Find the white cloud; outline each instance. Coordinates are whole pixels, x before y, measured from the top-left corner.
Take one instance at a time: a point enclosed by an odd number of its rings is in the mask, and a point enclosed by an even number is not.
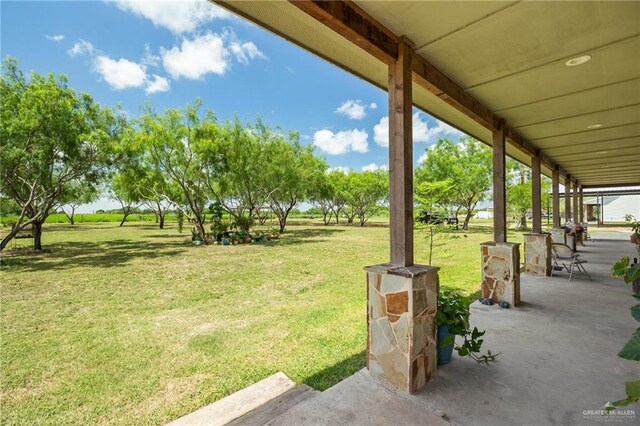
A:
[[[153,74],[151,79],[147,80],[147,84],[145,90],[146,94],[151,94],[155,93],[164,92],[170,90],[170,84],[168,79],[155,74]]]
[[[75,43],[72,48],[67,51],[70,56],[74,57],[80,55],[93,55],[95,51],[94,47],[91,43],[82,39]]]
[[[338,107],[335,112],[342,114],[346,116],[350,119],[355,120],[363,119],[366,115],[365,107],[360,100],[347,100]]]
[[[421,164],[422,163],[426,160],[428,156],[428,152],[426,151],[418,158],[417,162]]]
[[[169,1],[165,0],[161,1],[155,0],[115,0],[117,7],[124,11],[146,18],[152,21],[154,25],[166,28],[176,34],[180,34],[189,32],[193,32],[203,25],[215,19],[230,19],[233,15],[221,8],[205,0]]]
[[[371,109],[375,109],[377,108],[377,104],[375,102],[371,102],[373,103],[370,103],[369,108]]]
[[[141,87],[145,85],[147,78],[145,67],[131,61],[122,58],[118,60],[111,59],[110,57],[103,55],[95,57],[94,64],[94,68],[110,86],[116,90],[121,90],[134,87]]]
[[[166,71],[175,79],[182,77],[190,79],[201,79],[205,74],[212,73],[222,75],[226,72],[230,65],[228,58],[229,54],[228,50],[224,47],[223,38],[216,34],[210,33],[191,39],[183,39],[180,47],[175,46],[171,50],[161,49],[161,53],[163,65]]]
[[[233,54],[238,62],[246,64],[250,61],[248,59],[265,58],[265,56],[256,46],[253,42],[247,42],[241,43],[237,41],[234,41],[230,43],[229,49]]]
[[[98,73],[114,90],[122,90],[130,88],[140,88],[144,87],[147,94],[151,94],[168,91],[170,87],[169,79],[153,73],[150,79],[147,73],[147,66],[156,66],[160,58],[153,55],[148,45],[145,48],[145,53],[140,63],[139,63],[122,58],[115,60],[96,49],[91,43],[81,39],[67,52],[72,56],[83,55],[90,56],[92,64],[93,71]]]
[[[141,63],[145,65],[150,66],[156,67],[160,65],[161,57],[155,54],[154,54],[149,45],[150,44],[145,44],[145,52],[143,57]]]
[[[344,166],[337,166],[335,167],[331,167],[327,169],[326,173],[328,174],[332,172],[337,171],[342,173],[346,175],[347,174],[352,170],[348,167]]]
[[[329,130],[326,129],[314,132],[313,144],[321,150],[331,155],[341,155],[351,151],[363,153],[368,152],[368,134],[363,130],[356,129],[341,131],[335,133]]]
[[[388,147],[389,143],[389,120],[388,116],[386,116],[381,118],[378,124],[374,125],[373,129],[374,137],[373,135],[374,142],[381,146]]]
[[[45,35],[45,39],[46,38],[51,41],[58,42],[64,40],[65,36],[63,35]]]
[[[388,169],[388,165],[379,165],[375,163],[371,163],[367,165],[362,167],[362,171],[372,171],[383,170],[387,171]]]
[[[420,112],[413,113],[413,142],[430,142],[437,138],[445,135],[462,136],[463,133],[449,125],[439,120],[436,120],[436,126],[431,128],[428,126],[427,122],[423,120],[423,116]],[[388,115],[380,119],[379,123],[375,125],[373,129],[374,133],[374,141],[381,146],[388,147],[389,143],[389,122]]]

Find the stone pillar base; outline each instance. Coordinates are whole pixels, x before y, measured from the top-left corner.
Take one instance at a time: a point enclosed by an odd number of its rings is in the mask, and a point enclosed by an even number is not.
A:
[[[526,274],[551,276],[551,235],[547,233],[529,233],[524,235],[525,272]]]
[[[491,298],[496,304],[504,300],[514,306],[520,305],[520,259],[519,248],[520,244],[516,243],[496,242],[486,242],[481,244],[481,252],[482,280],[481,289],[483,298]]]
[[[368,334],[368,346],[367,367],[371,375],[398,387],[406,392],[413,393],[425,386],[428,381],[436,375],[437,351],[435,313],[437,309],[438,281],[438,268],[419,265],[400,267],[396,265],[383,264],[365,267],[367,279],[368,312],[367,316]]]

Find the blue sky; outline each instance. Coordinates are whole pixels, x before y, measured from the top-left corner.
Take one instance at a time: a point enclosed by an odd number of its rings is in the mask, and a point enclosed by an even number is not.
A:
[[[386,93],[276,36],[203,0],[177,2],[163,1],[53,1],[49,2],[1,1],[1,55],[16,57],[24,71],[52,72],[67,75],[72,88],[91,94],[98,103],[110,106],[121,105],[130,115],[137,115],[141,105],[148,101],[159,110],[171,107],[182,107],[200,96],[205,108],[213,110],[220,120],[232,119],[236,115],[244,122],[253,121],[259,115],[269,125],[300,132],[303,143],[315,144],[317,153],[325,157],[331,166],[359,170],[386,167],[388,156],[387,116],[388,112]],[[414,114],[414,157],[417,164],[426,147],[443,137],[458,139],[461,133],[417,110]],[[96,208],[114,205],[102,200]]]

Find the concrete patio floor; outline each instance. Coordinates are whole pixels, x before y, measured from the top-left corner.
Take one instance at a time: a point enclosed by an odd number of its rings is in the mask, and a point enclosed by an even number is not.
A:
[[[570,283],[567,272],[563,272],[551,278],[522,275],[521,293],[523,302],[521,307],[506,310],[474,303],[471,307],[471,324],[485,330],[485,348],[501,354],[497,363],[490,365],[480,365],[467,358],[454,357],[451,363],[440,367],[437,378],[418,394],[409,396],[376,381],[363,370],[317,396],[298,405],[269,423],[275,425],[325,424],[374,425],[410,425],[447,424],[482,425],[580,425],[613,422],[627,424],[640,424],[640,408],[637,404],[627,407],[638,414],[607,417],[590,414],[588,410],[600,410],[606,401],[624,398],[624,381],[640,376],[638,363],[621,359],[616,355],[638,326],[628,311],[635,300],[631,295],[631,286],[609,276],[611,265],[622,256],[634,256],[635,250],[625,233],[594,233],[594,241],[579,249],[593,281],[578,272]]]

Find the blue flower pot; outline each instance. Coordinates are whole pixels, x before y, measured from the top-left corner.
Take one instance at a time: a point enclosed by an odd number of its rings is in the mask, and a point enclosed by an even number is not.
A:
[[[440,365],[448,364],[451,360],[454,347],[453,343],[443,346],[440,345],[440,342],[447,338],[449,335],[449,330],[448,326],[443,325],[437,327],[437,364]]]

